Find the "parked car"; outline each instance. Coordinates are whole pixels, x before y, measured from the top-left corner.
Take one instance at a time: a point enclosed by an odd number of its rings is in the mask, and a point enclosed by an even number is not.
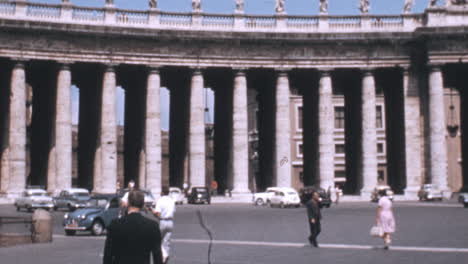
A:
[[[441,200],[443,199],[443,195],[442,191],[440,191],[436,185],[432,184],[423,184],[418,192],[418,197],[420,201],[427,200],[425,201],[432,200]]]
[[[263,205],[269,204],[270,202],[271,197],[274,195],[275,191],[282,189],[279,187],[268,187],[265,192],[258,192],[253,194],[253,198],[252,199],[253,203],[258,206]]]
[[[385,190],[385,196],[387,196],[392,202],[394,198],[394,193],[389,185],[379,185],[377,186],[376,186],[371,194],[371,202],[378,202],[378,201],[382,196],[378,193],[382,190]]]
[[[143,192],[145,196],[144,198],[145,206],[149,208],[154,208],[156,204],[156,201],[151,191],[147,190],[139,190]],[[128,188],[123,188],[125,189],[121,189],[118,191],[118,195],[122,198],[129,190]]]
[[[68,208],[71,212],[79,208],[82,208],[86,206],[87,202],[90,198],[89,190],[81,188],[68,188],[61,191],[58,196],[53,198],[54,206],[54,210],[57,210],[61,208]]]
[[[465,208],[468,208],[468,193],[461,193],[460,192],[458,201],[463,204]]]
[[[63,224],[66,235],[75,235],[77,231],[91,231],[93,235],[101,235],[109,224],[115,219],[119,218],[120,207],[119,209],[120,201],[120,197],[117,195],[97,195],[99,196],[94,196],[89,200],[86,207],[66,214],[64,216]]]
[[[48,196],[46,191],[42,189],[27,189],[23,191],[23,192],[21,197],[15,199],[14,205],[18,212],[22,208],[26,209],[30,212],[35,209],[40,208],[48,210],[52,209],[54,206],[52,197]]]
[[[299,190],[299,195],[301,204],[306,204],[311,198],[314,191],[318,193],[319,195],[319,200],[320,206],[321,208],[325,207],[328,208],[330,207],[332,202],[331,199],[331,195],[324,189],[320,187],[314,186],[305,186]]]
[[[299,207],[300,205],[300,199],[298,194],[297,191],[293,190],[283,189],[279,189],[281,190],[276,190],[273,195],[270,199],[270,206],[272,207],[277,206],[281,208],[289,207],[293,206],[295,207]]]
[[[192,204],[201,203],[205,203],[209,204],[211,203],[211,199],[209,191],[207,187],[192,187],[188,195],[187,199],[187,203]]]
[[[183,204],[184,200],[184,195],[181,190],[180,188],[176,187],[170,187],[169,190],[169,196],[174,200],[176,204]]]

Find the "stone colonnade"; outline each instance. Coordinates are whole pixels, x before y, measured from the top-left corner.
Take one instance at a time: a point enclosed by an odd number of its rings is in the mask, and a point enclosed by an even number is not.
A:
[[[9,87],[10,97],[6,142],[1,143],[7,147],[1,149],[1,192],[15,196],[25,188],[26,180],[26,112],[25,103],[26,77],[25,62],[17,61],[13,68]],[[115,92],[117,85],[116,65],[106,65],[102,78],[102,96],[100,104],[98,138],[94,160],[94,193],[111,193],[116,190],[117,172],[117,136]],[[49,158],[49,166],[54,165],[47,181],[49,191],[54,192],[63,188],[71,187],[72,151],[71,98],[70,91],[72,71],[70,64],[60,64],[57,73],[56,98],[52,154],[53,158]],[[160,101],[161,73],[159,67],[147,67],[146,96],[144,142],[140,156],[140,187],[149,189],[156,194],[160,194],[161,184],[161,118]],[[234,68],[233,86],[232,147],[231,153],[233,194],[248,193],[249,158],[248,153],[248,126],[247,83],[248,71]],[[276,74],[276,85],[271,91],[275,98],[274,131],[273,176],[277,185],[286,187],[291,186],[291,162],[290,83],[288,71],[278,70]],[[188,178],[191,186],[205,186],[205,169],[204,84],[204,69],[191,69],[191,80],[188,94],[190,98],[188,129]],[[360,167],[362,182],[361,196],[367,196],[377,182],[376,120],[375,93],[376,88],[373,70],[362,69],[361,106],[362,112],[360,142],[361,140]],[[421,182],[422,173],[421,150],[421,133],[419,129],[420,105],[415,73],[410,70],[404,70],[403,78],[404,90],[405,145],[407,194],[413,198]],[[443,82],[440,67],[431,67],[429,78],[430,174],[432,178],[443,190],[447,190],[447,156],[445,145],[443,94]],[[334,184],[333,114],[331,69],[319,70],[318,101],[318,158],[317,165],[320,185],[325,189]]]

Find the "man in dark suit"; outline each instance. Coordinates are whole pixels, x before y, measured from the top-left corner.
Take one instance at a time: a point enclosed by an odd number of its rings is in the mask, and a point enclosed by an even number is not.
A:
[[[128,214],[121,218],[114,220],[107,229],[107,235],[105,245],[103,263],[106,264],[147,264],[151,263],[150,258],[152,254],[154,264],[162,264],[161,243],[161,236],[157,222],[151,220],[141,215],[140,211],[144,205],[144,194],[140,191],[131,191],[128,196]]]
[[[319,234],[321,231],[321,216],[319,200],[320,198],[318,192],[314,191],[311,196],[311,198],[306,204],[308,216],[308,220],[310,231],[309,241],[312,246],[317,247],[318,247],[317,238]]]

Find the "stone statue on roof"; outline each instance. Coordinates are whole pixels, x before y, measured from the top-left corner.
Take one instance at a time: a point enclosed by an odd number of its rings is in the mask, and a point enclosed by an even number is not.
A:
[[[464,5],[468,4],[468,0],[447,0],[447,5]]]
[[[360,0],[359,10],[361,11],[361,14],[367,14],[369,13],[370,5],[370,1],[368,0]]]
[[[277,14],[284,14],[285,12],[285,0],[276,0],[276,4],[275,11]]]
[[[328,12],[328,0],[318,0],[320,1],[319,10],[320,14],[327,14]]]
[[[157,0],[149,0],[149,7],[152,9],[156,9],[157,7]]]
[[[405,0],[403,9],[403,13],[406,14],[410,13],[412,8],[414,4],[414,0]]]
[[[430,0],[429,3],[429,7],[435,7],[436,5],[438,0]]]
[[[243,13],[244,11],[244,0],[236,0],[235,3],[235,12],[238,13]]]
[[[195,12],[200,12],[202,11],[201,6],[201,0],[192,0],[192,11]]]

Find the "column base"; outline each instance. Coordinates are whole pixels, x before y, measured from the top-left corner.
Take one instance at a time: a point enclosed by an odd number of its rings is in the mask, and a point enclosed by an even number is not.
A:
[[[404,196],[405,200],[417,200],[419,199],[418,194],[420,188],[418,187],[412,186],[414,187],[407,187],[404,191]]]
[[[371,198],[371,195],[373,191],[373,189],[371,189],[365,188],[367,189],[362,189],[360,192],[361,199],[364,200],[369,200],[370,202]]]

